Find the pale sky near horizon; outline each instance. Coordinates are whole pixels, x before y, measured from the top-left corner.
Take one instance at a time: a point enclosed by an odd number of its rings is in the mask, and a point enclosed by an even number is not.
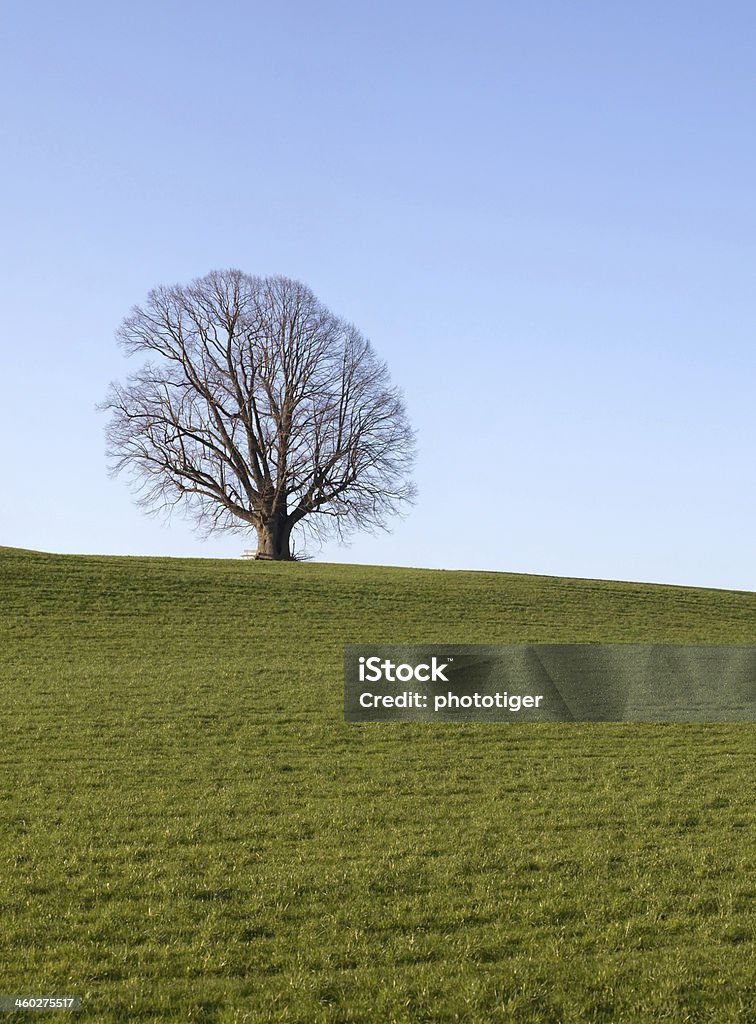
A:
[[[419,437],[417,506],[393,531],[312,552],[319,560],[523,572],[756,590],[756,388],[756,61],[756,7],[747,3],[390,2],[379,5],[156,2],[55,4],[46,1],[7,8],[0,43],[3,223],[0,418],[4,448],[0,544],[50,551],[236,557],[253,542],[232,534],[201,541],[180,517],[165,526],[136,509],[125,480],[107,478],[102,417],[93,407],[130,367],[112,338],[121,318],[157,284],[184,283],[217,267],[296,277],[367,335],[401,387]]]

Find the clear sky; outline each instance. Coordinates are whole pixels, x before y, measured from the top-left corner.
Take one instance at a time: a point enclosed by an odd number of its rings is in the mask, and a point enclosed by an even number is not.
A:
[[[302,279],[335,312],[355,322],[389,364],[419,434],[418,504],[391,533],[326,547],[316,557],[336,561],[497,570],[756,589],[756,132],[756,6],[745,2],[418,2],[350,3],[32,2],[4,11],[0,63],[3,104],[0,409],[3,449],[0,544],[54,551],[238,557],[248,541],[231,534],[201,542],[181,518],[164,526],[136,510],[126,483],[106,476],[102,417],[93,407],[129,368],[112,336],[122,317],[157,284],[182,283],[224,266]]]

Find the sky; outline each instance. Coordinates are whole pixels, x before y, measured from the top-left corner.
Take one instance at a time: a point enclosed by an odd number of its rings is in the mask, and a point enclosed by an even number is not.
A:
[[[331,310],[356,324],[390,368],[418,434],[417,504],[391,531],[310,550],[318,560],[629,580],[756,590],[756,281],[756,64],[756,7],[751,3],[583,2],[250,3],[227,2],[32,3],[6,7],[0,43],[2,186],[0,417],[4,456],[0,502],[0,544],[48,551],[236,558],[255,542],[232,533],[201,540],[182,517],[156,521],[137,509],[125,479],[107,476],[103,414],[94,407],[132,367],[113,340],[121,319],[157,285],[185,283],[214,269],[234,267],[255,275],[282,274],[304,281]]]

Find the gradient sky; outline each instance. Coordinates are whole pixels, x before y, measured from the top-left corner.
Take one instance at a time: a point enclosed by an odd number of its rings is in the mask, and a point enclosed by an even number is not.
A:
[[[4,12],[0,64],[3,105],[0,408],[4,461],[0,499],[0,544],[54,551],[236,557],[252,542],[231,534],[200,541],[180,517],[165,525],[136,510],[126,482],[107,478],[102,417],[93,407],[129,365],[112,338],[121,318],[157,284],[182,283],[224,266],[302,279],[335,312],[355,322],[389,364],[419,434],[418,505],[389,535],[356,536],[348,549],[328,544],[316,557],[336,561],[497,570],[756,589],[756,401],[756,132],[756,7],[749,3],[462,2],[458,3],[87,3],[10,5]]]

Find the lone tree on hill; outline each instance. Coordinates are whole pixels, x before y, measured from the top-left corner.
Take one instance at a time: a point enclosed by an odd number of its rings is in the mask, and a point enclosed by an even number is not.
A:
[[[233,270],[211,273],[185,287],[160,287],[150,292],[144,307],[135,307],[119,328],[117,338],[128,354],[146,353],[150,359],[123,384],[113,383],[101,408],[111,411],[107,434],[112,473],[129,470],[141,505],[152,512],[181,505],[206,533],[221,529],[256,530],[258,558],[290,560],[292,531],[301,525],[320,537],[334,533],[340,538],[356,528],[385,527],[388,517],[403,510],[415,495],[409,476],[414,459],[414,438],[400,393],[391,384],[386,365],[377,359],[368,340],[356,328],[328,311],[305,285],[284,277],[255,277]]]

